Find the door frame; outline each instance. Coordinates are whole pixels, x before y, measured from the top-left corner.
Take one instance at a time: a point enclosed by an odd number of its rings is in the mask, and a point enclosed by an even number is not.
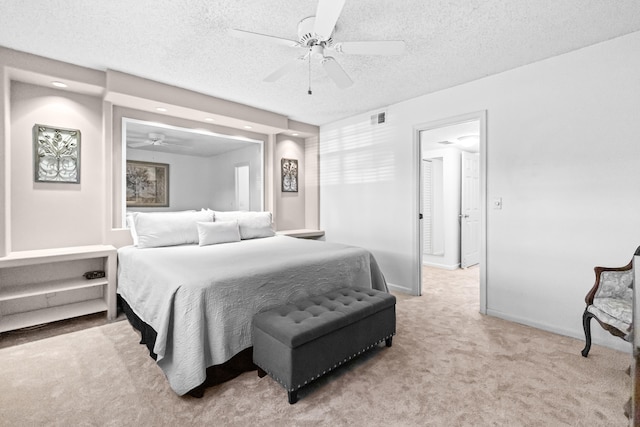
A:
[[[414,139],[415,166],[416,175],[413,181],[417,183],[414,198],[414,216],[415,220],[414,245],[415,250],[414,263],[418,281],[417,295],[422,295],[422,263],[423,259],[422,248],[422,222],[420,218],[421,211],[422,171],[422,152],[420,140],[420,132],[458,124],[471,121],[479,121],[480,188],[480,242],[479,246],[480,256],[479,267],[480,271],[479,296],[479,311],[483,314],[487,314],[487,166],[487,133],[486,129],[487,113],[486,109],[478,111],[419,124],[413,127]]]

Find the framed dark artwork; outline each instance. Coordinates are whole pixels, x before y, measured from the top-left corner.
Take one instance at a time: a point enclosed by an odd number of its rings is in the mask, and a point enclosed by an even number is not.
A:
[[[81,134],[79,130],[75,129],[71,129],[35,124],[33,128],[34,160],[34,178],[35,182],[80,183],[80,150]]]
[[[282,158],[281,161],[282,187],[282,192],[298,192],[298,160]]]
[[[169,207],[169,164],[127,160],[126,165],[126,207]]]

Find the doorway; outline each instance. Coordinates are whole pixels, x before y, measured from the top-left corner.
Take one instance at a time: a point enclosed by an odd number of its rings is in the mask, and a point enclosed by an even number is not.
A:
[[[421,271],[423,265],[448,270],[477,266],[480,272],[479,295],[481,313],[486,313],[486,169],[486,112],[482,111],[425,124],[415,128],[418,157],[418,231],[418,266]],[[419,294],[422,294],[423,276],[420,273]]]

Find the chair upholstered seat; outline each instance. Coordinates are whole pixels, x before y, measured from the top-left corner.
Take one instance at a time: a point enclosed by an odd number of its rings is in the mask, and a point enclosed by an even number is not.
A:
[[[632,320],[632,300],[625,300],[614,298],[594,298],[594,303],[586,309],[600,320],[624,332],[630,332]],[[628,334],[624,337],[629,342]]]
[[[633,284],[634,271],[633,260],[630,263],[622,267],[595,267],[596,282],[585,298],[586,305],[583,315],[583,326],[585,334],[586,345],[582,351],[582,356],[587,357],[591,344],[591,337],[590,320],[594,317],[602,327],[613,335],[623,338],[627,341],[631,341],[633,326]]]

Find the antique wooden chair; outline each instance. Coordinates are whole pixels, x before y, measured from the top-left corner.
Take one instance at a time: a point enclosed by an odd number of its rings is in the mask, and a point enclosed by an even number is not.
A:
[[[586,344],[582,352],[582,356],[587,357],[591,346],[591,337],[590,320],[594,317],[602,327],[615,336],[621,337],[627,341],[631,341],[632,337],[633,276],[633,260],[625,266],[612,268],[606,267],[594,267],[596,279],[595,283],[585,298],[586,306],[583,316],[583,322]]]

